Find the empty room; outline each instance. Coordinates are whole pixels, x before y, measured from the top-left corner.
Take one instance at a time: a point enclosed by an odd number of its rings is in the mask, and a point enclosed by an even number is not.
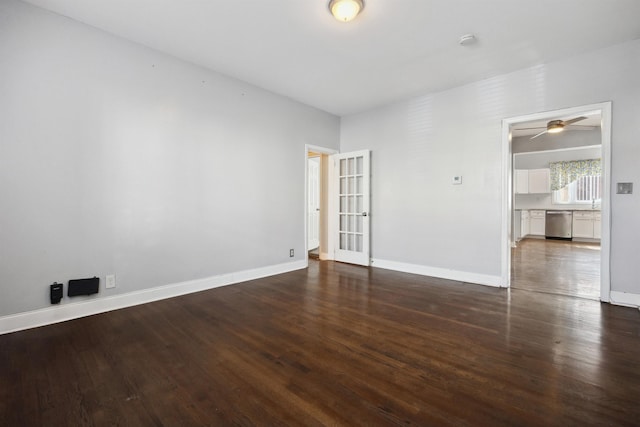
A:
[[[640,3],[636,0],[406,0],[86,1],[64,0],[0,0],[0,426],[23,426],[414,425],[419,426],[636,425],[640,419],[640,220],[640,127]]]

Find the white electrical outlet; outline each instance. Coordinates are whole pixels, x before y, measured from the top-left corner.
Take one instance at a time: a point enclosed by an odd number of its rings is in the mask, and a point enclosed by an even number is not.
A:
[[[462,176],[453,176],[452,179],[452,184],[454,185],[458,185],[462,184]]]
[[[116,286],[116,278],[115,274],[111,274],[113,275],[107,275],[106,278],[105,283],[105,287],[106,289],[115,288]]]

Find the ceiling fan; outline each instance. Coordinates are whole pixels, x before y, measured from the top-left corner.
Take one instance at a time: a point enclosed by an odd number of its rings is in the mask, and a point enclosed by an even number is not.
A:
[[[588,118],[584,116],[580,116],[572,119],[566,120],[552,120],[547,123],[546,129],[530,138],[531,140],[536,138],[546,133],[558,133],[563,131],[565,127],[572,125],[580,121],[587,119]],[[536,129],[541,129],[539,128],[526,128],[527,130]],[[525,130],[524,128],[520,130]]]

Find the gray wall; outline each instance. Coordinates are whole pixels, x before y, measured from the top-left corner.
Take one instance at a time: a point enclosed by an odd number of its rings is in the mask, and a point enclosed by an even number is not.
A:
[[[118,288],[101,292],[97,298],[253,268],[304,259],[304,203],[305,143],[332,148],[339,147],[339,118],[132,43],[21,2],[2,0],[0,4],[0,287],[0,316],[49,306],[47,285],[57,281],[116,273]],[[297,256],[289,259],[289,248],[294,248]]]
[[[532,141],[530,136],[520,137],[513,138],[512,145],[512,149],[513,153],[518,153],[549,150],[595,145],[600,145],[602,141],[600,129],[587,131],[579,130],[567,130],[559,134],[544,134]]]
[[[499,76],[441,92],[424,95],[366,112],[341,118],[341,147],[343,151],[372,148],[372,254],[374,258],[440,268],[499,276],[501,271],[501,121],[505,118],[613,100],[612,157],[612,187],[618,181],[640,182],[638,130],[637,119],[640,115],[640,40],[631,42]],[[640,294],[640,283],[637,279],[637,243],[640,239],[640,222],[637,217],[640,207],[638,192],[632,195],[612,195],[611,280],[613,290]],[[462,175],[462,185],[450,185],[453,175]]]
[[[514,169],[528,169],[549,168],[549,163],[561,161],[580,160],[596,159],[602,157],[602,150],[600,145],[596,147],[591,147],[577,148],[569,150],[555,151],[533,152],[518,154],[514,155]]]

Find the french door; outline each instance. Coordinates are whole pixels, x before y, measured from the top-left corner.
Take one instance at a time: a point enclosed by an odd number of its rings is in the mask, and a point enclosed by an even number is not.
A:
[[[369,149],[355,152],[336,154],[332,156],[334,160],[334,184],[336,189],[337,199],[333,213],[336,217],[337,232],[335,248],[335,260],[343,262],[368,266],[370,262],[370,156]]]

